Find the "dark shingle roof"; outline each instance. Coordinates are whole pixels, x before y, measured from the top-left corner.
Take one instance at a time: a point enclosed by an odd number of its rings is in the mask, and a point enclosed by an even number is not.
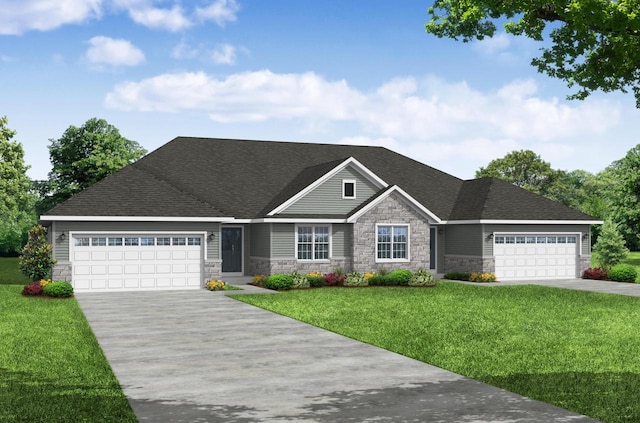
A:
[[[391,186],[397,185],[443,220],[464,219],[557,219],[586,220],[590,217],[498,180],[484,179],[465,181],[382,147],[353,146],[343,145],[178,137],[133,164],[126,167],[49,211],[46,215],[91,216],[160,216],[257,218],[262,217],[350,157],[354,158]]]
[[[480,219],[491,220],[507,219],[512,220],[594,220],[593,217],[531,192],[508,183],[499,179],[487,177],[473,180],[465,181],[458,194],[458,200],[448,220],[476,220]]]

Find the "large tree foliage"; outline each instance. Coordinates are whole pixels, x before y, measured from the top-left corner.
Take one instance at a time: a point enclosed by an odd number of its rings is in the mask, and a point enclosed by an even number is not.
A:
[[[613,187],[615,195],[612,214],[615,221],[629,248],[636,250],[640,249],[640,144],[628,151],[625,157],[615,162],[609,167],[609,171],[613,174],[616,182]]]
[[[618,264],[626,258],[629,252],[629,251],[625,246],[625,241],[617,229],[617,225],[611,220],[607,218],[602,226],[600,234],[596,243],[593,248],[593,250],[597,255],[597,259],[601,267],[607,270]]]
[[[28,229],[35,221],[33,210],[35,199],[32,189],[31,181],[26,174],[28,167],[24,162],[24,150],[20,143],[12,140],[16,133],[7,127],[8,121],[7,117],[0,117],[0,253],[10,253],[19,252],[25,240]]]
[[[504,23],[505,32],[515,35],[522,35],[541,42],[547,35],[550,39],[550,46],[542,48],[541,56],[532,60],[532,64],[541,72],[564,81],[571,87],[576,85],[581,88],[569,98],[583,99],[597,89],[605,92],[634,90],[637,105],[640,109],[640,0],[515,0],[511,1],[497,0],[436,0],[428,12],[432,20],[426,24],[426,31],[440,37],[447,37],[466,42],[496,35],[497,23]]]
[[[39,184],[39,191],[43,194],[47,194],[40,205],[40,211],[44,211],[68,198],[143,156],[147,152],[138,143],[121,136],[118,129],[103,119],[91,118],[80,127],[70,126],[59,139],[50,139],[51,143],[49,147],[52,170],[49,174],[48,184]]]

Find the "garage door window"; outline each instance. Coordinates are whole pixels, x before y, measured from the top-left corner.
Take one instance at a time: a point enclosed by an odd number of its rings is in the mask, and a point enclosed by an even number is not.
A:
[[[79,238],[75,238],[74,243],[75,246],[89,246],[89,237],[77,237]]]
[[[123,244],[123,238],[119,237],[109,237],[108,240],[108,245],[111,246],[122,246]]]
[[[160,246],[170,246],[171,244],[171,238],[169,237],[158,237],[157,240],[157,245]]]
[[[176,246],[181,246],[186,245],[186,238],[182,237],[174,237],[173,240],[173,245]]]
[[[141,246],[154,246],[155,244],[155,238],[153,237],[141,237],[140,240]]]
[[[193,246],[197,246],[201,245],[201,239],[198,237],[188,237],[188,245]]]
[[[139,244],[139,238],[137,237],[125,237],[124,240],[124,245],[127,246],[138,246]]]
[[[578,241],[576,236],[526,236],[528,237],[520,236],[513,237],[511,236],[495,236],[495,244],[538,244],[574,244]]]

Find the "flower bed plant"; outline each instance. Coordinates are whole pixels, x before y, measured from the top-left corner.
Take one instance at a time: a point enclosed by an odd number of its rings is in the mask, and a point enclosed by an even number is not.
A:
[[[220,280],[215,280],[211,279],[206,282],[205,285],[206,288],[211,291],[219,291],[238,290],[242,290],[242,288],[239,288],[228,284]]]
[[[469,281],[474,282],[489,283],[498,281],[497,280],[497,276],[493,273],[485,273],[475,272],[470,275],[469,280]]]
[[[584,271],[582,277],[584,279],[602,280],[606,280],[608,276],[608,274],[607,270],[600,267],[595,267],[593,268],[589,268]]]
[[[24,286],[22,292],[22,296],[44,296],[60,298],[67,298],[73,296],[73,287],[69,282],[63,281],[52,281],[49,279],[41,279],[41,280],[33,282]]]

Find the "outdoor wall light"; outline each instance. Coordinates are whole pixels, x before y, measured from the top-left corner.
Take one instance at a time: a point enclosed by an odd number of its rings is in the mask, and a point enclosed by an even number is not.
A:
[[[64,232],[63,232],[59,235],[58,240],[62,242],[66,239],[66,236]]]
[[[491,241],[494,237],[494,235],[495,234],[491,233],[487,236],[486,240],[487,238],[487,241]]]
[[[211,241],[215,240],[215,233],[210,233],[208,236],[208,240]]]
[[[582,235],[582,240],[585,241],[589,238],[589,234],[587,233],[586,233]]]

